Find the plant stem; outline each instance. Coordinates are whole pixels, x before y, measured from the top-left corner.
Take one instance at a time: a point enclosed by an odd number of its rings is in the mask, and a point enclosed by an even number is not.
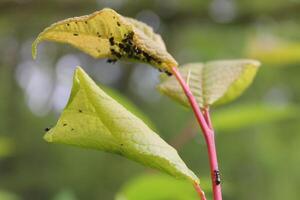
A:
[[[219,173],[217,157],[216,150],[214,134],[214,132],[212,128],[210,116],[208,110],[209,109],[204,109],[204,116],[200,109],[195,98],[192,93],[189,86],[188,86],[178,70],[177,67],[172,67],[172,71],[182,88],[190,103],[196,118],[200,126],[205,139],[208,151],[209,160],[210,166],[213,193],[214,200],[222,200],[222,196],[221,185],[218,181],[219,179]]]
[[[205,194],[198,183],[194,182],[194,187],[199,196],[201,200],[206,200],[206,198]]]
[[[203,114],[208,126],[209,126],[210,129],[213,129],[210,115],[209,110],[209,108],[207,107],[203,109]]]

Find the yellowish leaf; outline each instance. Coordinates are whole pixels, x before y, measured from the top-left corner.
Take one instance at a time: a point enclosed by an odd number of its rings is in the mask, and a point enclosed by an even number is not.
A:
[[[170,68],[178,65],[175,60],[167,51],[161,36],[155,33],[152,28],[145,24],[136,20],[122,16],[113,10],[108,8],[106,8],[92,14],[84,16],[71,18],[56,23],[42,31],[32,45],[32,54],[35,59],[37,52],[37,45],[42,41],[52,41],[70,44],[95,58],[107,58],[113,61],[120,59],[136,60],[136,61],[148,63],[164,71],[171,72]]]

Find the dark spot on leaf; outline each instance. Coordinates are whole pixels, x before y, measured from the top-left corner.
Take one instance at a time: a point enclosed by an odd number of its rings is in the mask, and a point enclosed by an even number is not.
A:
[[[75,33],[72,35],[77,36],[80,34]]]
[[[85,20],[85,24],[88,24],[87,20],[86,22]]]
[[[69,22],[68,24],[67,22],[67,26],[70,26]]]
[[[123,146],[125,144],[122,143],[119,145]]]
[[[117,22],[117,25],[120,26],[121,25],[120,22]]]
[[[48,127],[43,130],[46,132],[48,132],[51,128]]]
[[[77,110],[81,113],[82,113],[82,110],[81,109]]]
[[[74,131],[74,128],[71,128],[71,131]]]
[[[63,126],[67,126],[66,122],[65,124],[64,122]]]

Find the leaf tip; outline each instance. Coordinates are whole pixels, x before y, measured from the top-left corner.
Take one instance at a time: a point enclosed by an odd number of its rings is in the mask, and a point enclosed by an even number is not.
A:
[[[259,68],[261,66],[261,62],[257,60],[251,59],[248,59],[244,60],[245,63],[252,66],[252,67]]]
[[[83,70],[81,66],[76,66],[75,73],[74,72],[74,77],[78,77],[86,74],[84,70]]]
[[[51,143],[53,140],[52,133],[50,132],[48,132],[44,135],[43,139],[48,142]]]

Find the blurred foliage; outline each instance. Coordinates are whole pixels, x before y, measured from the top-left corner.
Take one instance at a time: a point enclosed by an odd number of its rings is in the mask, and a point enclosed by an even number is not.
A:
[[[109,6],[126,16],[135,17],[151,25],[165,39],[168,50],[180,63],[195,62],[205,62],[209,60],[241,58],[259,58],[262,62],[262,66],[250,88],[232,105],[212,110],[217,131],[217,147],[224,188],[224,199],[236,200],[299,199],[300,175],[299,171],[300,159],[299,149],[300,143],[300,117],[296,114],[288,114],[294,117],[284,117],[289,113],[297,112],[300,106],[299,59],[298,55],[300,38],[300,1],[272,0],[214,0],[210,1],[188,0],[145,0],[141,1],[129,0],[88,0],[84,1],[58,0],[1,0],[0,6],[0,138],[8,138],[13,145],[13,154],[0,158],[0,190],[13,192],[22,199],[38,200],[43,199],[52,199],[67,188],[78,199],[113,199],[121,187],[131,178],[143,172],[144,168],[120,157],[104,153],[56,145],[47,145],[42,138],[44,128],[54,124],[69,95],[72,75],[76,65],[90,66],[84,69],[96,80],[117,90],[136,104],[154,123],[158,132],[165,140],[170,141],[186,127],[193,116],[191,112],[162,96],[154,89],[158,79],[158,71],[143,65],[130,64],[123,62],[110,65],[103,61],[95,60],[66,45],[44,43],[39,47],[40,55],[34,63],[31,57],[31,44],[39,32],[49,24],[70,17],[83,15]],[[181,148],[179,154],[200,177],[206,177],[209,173],[206,148],[202,137],[199,133],[196,138]],[[228,112],[223,109],[250,103],[247,113],[238,108]],[[248,117],[254,124],[241,128],[243,122],[237,115]],[[233,112],[230,118],[235,120],[226,121],[229,112]],[[274,51],[266,56],[264,49]],[[219,111],[223,115],[224,121],[217,116]],[[267,120],[277,116],[278,120]],[[261,109],[261,105],[271,106]],[[281,111],[276,108],[287,108]],[[237,125],[241,127],[232,128]]]
[[[64,189],[58,193],[53,199],[54,200],[77,200],[77,198],[75,196],[74,192],[71,192],[73,191],[66,189]]]
[[[14,145],[12,139],[7,137],[0,137],[0,160],[3,157],[11,156],[13,153],[14,149]]]
[[[0,190],[0,199],[3,200],[18,200],[21,199],[14,194],[6,191],[4,191]]]
[[[117,195],[115,200],[158,200],[172,199],[173,200],[189,200],[198,199],[197,194],[193,188],[192,184],[189,182],[175,179],[169,176],[160,174],[155,174],[147,173],[149,174],[144,174],[134,178],[130,180],[123,186],[121,190]],[[206,197],[210,199],[210,188],[206,186],[208,186],[208,180],[205,181],[201,180],[201,185],[207,185],[201,188],[206,191]]]
[[[278,120],[283,120],[294,119],[299,111],[299,108],[296,106],[286,106],[267,104],[254,104],[248,103],[246,104],[230,106],[218,110],[212,115],[212,119],[214,123],[214,128],[218,131],[222,132],[223,131],[233,131],[248,128],[252,126],[263,125],[263,124],[272,123],[278,122]]]

